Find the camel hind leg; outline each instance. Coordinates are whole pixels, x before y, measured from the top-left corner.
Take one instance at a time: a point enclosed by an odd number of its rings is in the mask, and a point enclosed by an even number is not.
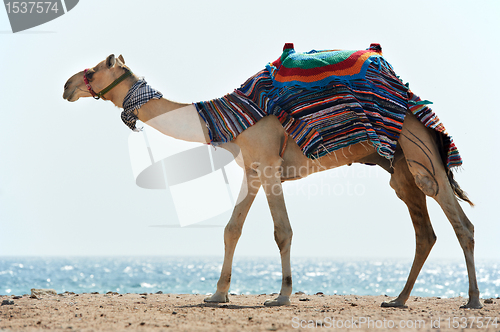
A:
[[[426,198],[423,192],[417,186],[404,158],[401,158],[394,166],[394,172],[391,177],[390,184],[400,199],[404,201],[408,208],[415,231],[416,242],[415,255],[411,270],[405,286],[399,296],[395,299],[389,302],[382,302],[381,307],[404,307],[422,267],[428,256],[436,240],[436,236],[432,227],[428,213],[426,203]]]
[[[441,207],[452,226],[455,232],[464,253],[468,273],[469,283],[469,301],[463,308],[482,308],[479,298],[479,290],[477,284],[474,259],[474,227],[463,211],[450,184],[445,167],[443,164],[436,141],[434,131],[425,127],[415,116],[409,113],[406,117],[399,141],[405,156],[409,170],[413,176],[417,187],[426,195],[435,199]]]

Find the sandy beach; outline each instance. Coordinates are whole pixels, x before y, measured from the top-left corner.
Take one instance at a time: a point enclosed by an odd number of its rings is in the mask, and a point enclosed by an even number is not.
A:
[[[444,299],[433,297],[412,297],[407,301],[408,309],[381,308],[380,303],[387,300],[387,296],[322,295],[293,294],[292,305],[283,307],[264,307],[263,302],[272,295],[232,295],[228,304],[203,304],[204,295],[176,294],[79,294],[65,293],[56,295],[47,295],[40,298],[6,296],[0,296],[0,330],[24,331],[43,330],[110,331],[286,331],[309,330],[383,330],[456,331],[466,328],[483,331],[500,331],[500,299],[492,299],[482,300],[485,308],[478,310],[459,309],[467,300],[463,298]]]

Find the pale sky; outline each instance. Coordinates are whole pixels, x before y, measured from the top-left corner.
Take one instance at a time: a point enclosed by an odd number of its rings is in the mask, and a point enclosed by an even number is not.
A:
[[[500,73],[496,59],[500,51],[500,1],[314,1],[111,1],[81,0],[75,8],[60,18],[24,32],[12,34],[6,12],[0,9],[0,111],[3,121],[0,131],[0,256],[34,255],[213,255],[223,257],[223,228],[174,228],[150,226],[178,223],[168,191],[141,189],[135,185],[127,144],[131,131],[120,121],[120,111],[109,102],[82,99],[73,104],[62,99],[64,82],[76,72],[95,65],[112,53],[123,55],[130,68],[170,99],[182,102],[194,102],[219,97],[238,87],[249,77],[280,56],[284,43],[293,42],[297,51],[329,49],[366,49],[372,42],[381,43],[385,57],[416,94],[435,103],[431,105],[453,138],[464,161],[463,170],[456,173],[456,179],[477,205],[474,209],[463,203],[464,210],[476,228],[476,259],[500,258],[500,219],[497,212],[500,182],[496,170],[499,164],[497,128],[500,118],[496,103]],[[406,206],[398,199],[389,185],[389,175],[379,168],[353,165],[322,173],[286,186],[285,197],[293,230],[292,256],[372,257],[413,259],[414,233]],[[264,195],[260,193],[250,211],[235,256],[279,256],[273,236],[273,225]],[[464,258],[451,226],[435,202],[429,199],[429,211],[438,239],[430,258]],[[330,194],[308,194],[308,188],[331,188]],[[211,222],[224,226],[228,214]]]

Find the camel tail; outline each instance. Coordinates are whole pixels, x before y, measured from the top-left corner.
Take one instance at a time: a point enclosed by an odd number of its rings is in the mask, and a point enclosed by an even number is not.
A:
[[[447,165],[447,152],[444,145],[443,134],[438,132],[437,133],[437,142],[442,160],[448,177],[449,182],[453,190],[455,195],[459,200],[467,202],[473,208],[474,204],[469,198],[466,192],[463,190],[455,179],[452,171]]]
[[[460,200],[464,201],[470,204],[471,208],[475,204],[469,199],[467,193],[463,190],[461,188],[457,181],[454,179],[454,175],[450,169],[447,169],[447,173],[450,184],[454,192],[456,197]]]

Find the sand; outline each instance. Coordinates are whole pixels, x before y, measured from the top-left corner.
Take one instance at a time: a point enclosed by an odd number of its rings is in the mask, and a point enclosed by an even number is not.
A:
[[[434,297],[410,297],[407,309],[381,308],[380,303],[387,300],[386,296],[322,295],[293,294],[292,305],[283,307],[264,307],[263,302],[271,295],[234,295],[230,297],[231,302],[227,304],[203,304],[204,295],[168,294],[73,294],[65,293],[57,295],[46,295],[42,300],[25,296],[18,298],[11,296],[1,296],[0,301],[14,302],[14,304],[0,306],[0,330],[27,331],[39,330],[108,331],[286,331],[357,330],[362,331],[377,330],[462,331],[465,326],[481,331],[500,331],[500,299],[487,300],[481,310],[458,309],[467,301],[463,298],[442,299]]]

